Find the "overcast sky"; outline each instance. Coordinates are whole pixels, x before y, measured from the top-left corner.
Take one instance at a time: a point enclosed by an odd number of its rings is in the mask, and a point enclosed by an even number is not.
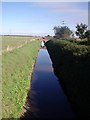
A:
[[[88,26],[88,2],[3,2],[2,5],[2,25],[3,31],[2,29],[3,34],[21,34],[38,35],[43,35],[41,36],[48,35],[53,35],[54,32],[53,29],[54,26],[60,26],[62,25],[62,21],[65,21],[65,25],[69,27],[71,30],[75,31],[75,28],[76,24],[83,23],[87,24]]]

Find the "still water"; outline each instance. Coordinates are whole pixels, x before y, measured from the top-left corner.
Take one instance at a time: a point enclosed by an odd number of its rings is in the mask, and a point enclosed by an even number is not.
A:
[[[46,49],[40,49],[36,61],[32,76],[32,79],[30,88],[30,92],[28,94],[28,102],[27,106],[29,106],[29,110],[28,108],[27,111],[25,115],[25,117],[30,117],[30,115],[36,118],[73,118],[75,117],[74,113],[71,108],[66,96],[65,95],[62,88],[60,84],[60,82],[58,82],[58,78],[54,75],[52,66],[52,62],[51,61],[48,53]]]

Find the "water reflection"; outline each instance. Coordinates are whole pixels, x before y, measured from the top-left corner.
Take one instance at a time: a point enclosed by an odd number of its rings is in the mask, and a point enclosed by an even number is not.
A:
[[[71,108],[66,96],[65,96],[61,87],[56,76],[54,75],[52,67],[52,64],[49,56],[47,50],[43,49],[40,49],[36,62],[34,70],[32,77],[31,88],[29,93],[28,94],[28,104],[29,108],[24,115],[24,117],[41,118],[74,118],[74,114]],[[28,116],[27,114],[28,112]]]

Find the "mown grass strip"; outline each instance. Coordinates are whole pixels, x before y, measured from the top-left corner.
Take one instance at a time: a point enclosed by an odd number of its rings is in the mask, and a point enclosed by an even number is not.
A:
[[[36,57],[38,53],[39,46],[39,42],[38,41],[34,41],[28,44],[27,44],[21,48],[13,50],[13,51],[6,53],[5,52],[2,56],[2,77],[3,81],[2,85],[3,89],[2,88],[3,95],[2,93],[3,99],[2,97],[3,105],[2,103],[3,118],[18,118],[20,115],[22,111],[22,108],[24,104],[26,98],[27,92],[30,86],[30,74],[32,71],[32,66],[35,61]]]

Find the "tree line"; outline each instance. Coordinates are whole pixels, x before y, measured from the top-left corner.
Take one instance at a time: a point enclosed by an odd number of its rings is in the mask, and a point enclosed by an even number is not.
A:
[[[71,29],[70,31],[70,28],[66,26],[56,26],[53,28],[55,36],[53,37],[58,39],[61,38],[70,38],[70,37],[74,38],[74,33],[73,33]],[[81,23],[82,24],[78,24],[74,27],[76,27],[76,31],[75,32],[76,36],[78,36],[81,40],[87,38],[87,40],[90,40],[90,30],[86,29],[89,27],[85,24]]]

